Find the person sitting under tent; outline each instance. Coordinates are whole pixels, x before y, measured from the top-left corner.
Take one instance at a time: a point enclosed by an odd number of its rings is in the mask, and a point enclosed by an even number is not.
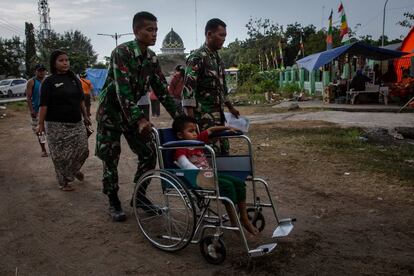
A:
[[[371,79],[364,75],[363,76],[362,70],[357,70],[356,74],[353,78],[350,85],[350,88],[352,88],[356,91],[365,91],[366,86],[366,82],[372,81],[371,80]]]
[[[393,63],[389,63],[387,72],[383,75],[381,79],[384,84],[393,84],[397,82],[397,75],[395,71],[395,69]]]

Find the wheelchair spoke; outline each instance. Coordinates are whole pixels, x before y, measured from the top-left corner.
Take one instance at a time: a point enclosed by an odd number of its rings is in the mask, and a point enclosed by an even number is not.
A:
[[[182,215],[186,216],[189,214],[184,212],[178,211],[178,209],[183,210],[187,210],[184,208],[172,208],[171,207],[170,212],[173,211]]]
[[[149,217],[142,219],[141,218],[141,222],[147,221],[151,219],[157,218],[162,216],[162,214],[155,214],[157,215],[152,215]]]
[[[139,226],[147,239],[154,245],[159,248],[168,251],[176,251],[186,246],[191,241],[195,228],[195,222],[196,218],[191,196],[183,185],[175,176],[163,171],[150,171],[137,183],[134,196],[135,202],[135,206],[134,210]]]
[[[172,223],[170,223],[175,229],[176,230],[175,235],[177,235],[180,239],[181,237],[180,233],[183,231],[180,231],[178,227],[177,228],[176,224]],[[171,233],[170,236],[173,236]]]

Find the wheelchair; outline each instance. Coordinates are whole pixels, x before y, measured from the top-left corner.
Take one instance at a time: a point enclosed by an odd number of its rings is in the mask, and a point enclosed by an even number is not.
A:
[[[268,185],[265,180],[255,177],[251,140],[245,134],[226,131],[215,134],[215,139],[240,139],[247,148],[248,154],[218,156],[212,147],[200,141],[188,140],[177,140],[171,128],[161,129],[153,128],[152,132],[155,140],[159,168],[147,172],[140,177],[135,186],[133,198],[133,208],[139,228],[147,240],[154,246],[164,251],[173,252],[183,249],[190,244],[199,244],[201,253],[208,263],[221,264],[226,259],[226,248],[223,238],[224,230],[238,231],[243,246],[249,257],[257,257],[271,253],[277,246],[276,239],[287,236],[292,230],[296,219],[292,218],[282,219],[278,218],[275,205],[271,197]],[[229,225],[228,215],[224,212],[222,203],[228,203],[235,214],[237,214],[236,207],[229,198],[220,196],[217,172],[222,172],[239,178],[245,181],[246,185],[252,184],[253,202],[247,201],[248,215],[253,225],[261,232],[265,226],[265,218],[262,212],[263,208],[270,208],[275,218],[276,223],[272,236],[272,242],[254,248],[250,248],[239,218],[236,225]],[[197,170],[181,169],[173,163],[174,151],[181,148],[199,148],[205,151],[211,165],[211,170]],[[257,192],[259,187],[263,187],[267,196],[266,202],[262,202]]]

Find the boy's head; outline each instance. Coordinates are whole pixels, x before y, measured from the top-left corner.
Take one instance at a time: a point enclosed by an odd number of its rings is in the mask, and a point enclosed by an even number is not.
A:
[[[192,117],[183,115],[185,116],[180,116],[174,119],[174,121],[172,127],[173,131],[177,137],[178,138],[182,140],[197,140],[197,124],[196,120]]]

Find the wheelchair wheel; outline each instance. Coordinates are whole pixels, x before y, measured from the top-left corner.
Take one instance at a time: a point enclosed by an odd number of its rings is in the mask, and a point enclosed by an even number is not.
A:
[[[226,256],[226,248],[224,243],[221,237],[217,237],[210,235],[208,235],[201,240],[200,245],[200,249],[201,253],[203,256],[207,261],[208,262],[212,264],[220,264],[225,260]]]
[[[139,227],[144,235],[150,242],[154,246],[162,250],[169,251],[177,251],[184,248],[190,243],[195,231],[196,219],[196,215],[193,201],[186,187],[172,174],[166,171],[152,170],[141,176],[135,187],[133,198],[133,203],[134,211]]]
[[[248,217],[252,224],[261,232],[264,230],[265,226],[265,219],[261,211],[260,211],[255,208],[248,208],[247,211]]]

